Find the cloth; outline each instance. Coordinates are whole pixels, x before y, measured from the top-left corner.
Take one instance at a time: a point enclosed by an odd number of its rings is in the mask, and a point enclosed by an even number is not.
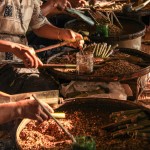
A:
[[[107,83],[103,82],[90,82],[76,81],[72,81],[68,84],[62,84],[60,89],[60,93],[61,93],[63,97],[67,98],[82,97],[92,97],[107,98],[123,100],[127,100],[127,96],[125,91],[121,84],[118,82],[111,82]]]
[[[32,29],[37,29],[46,24],[49,24],[49,21],[42,15],[40,7],[40,2],[37,0],[0,0],[0,39],[18,43],[26,45],[28,44],[25,36],[27,31],[30,26],[31,28]],[[2,53],[0,53],[0,59],[2,60],[6,58],[8,58],[8,56],[6,56]],[[11,57],[10,57],[11,59],[13,58]]]
[[[31,92],[43,91],[52,90],[57,90],[58,88],[57,84],[56,83],[51,76],[44,78],[43,74],[41,73],[36,69],[18,68],[16,68],[11,65],[4,65],[0,70],[0,91],[2,91],[11,94],[15,94]]]
[[[49,24],[48,20],[42,15],[40,7],[40,4],[38,0],[1,0],[0,3],[0,23],[1,27],[0,29],[0,33],[5,33],[11,35],[25,35],[27,31],[29,26],[33,29],[37,29],[44,25],[45,24]],[[13,41],[16,42],[18,41]]]

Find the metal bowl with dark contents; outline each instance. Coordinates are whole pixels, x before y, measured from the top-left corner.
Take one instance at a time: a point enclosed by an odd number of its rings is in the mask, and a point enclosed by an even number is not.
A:
[[[61,79],[63,79],[67,81],[75,80],[86,81],[124,81],[138,78],[149,73],[150,71],[150,55],[146,53],[144,53],[138,50],[126,48],[118,48],[114,53],[114,55],[112,55],[108,58],[102,62],[99,63],[98,66],[94,67],[94,72],[91,74],[79,74],[76,72],[76,68],[51,68],[46,70],[48,74],[53,74],[56,78]],[[58,54],[51,56],[48,63],[54,63],[65,64],[67,67],[67,64],[76,64],[76,60],[75,56],[76,51],[73,51],[69,52],[61,52],[60,55]],[[68,58],[69,56],[69,60],[68,62]]]

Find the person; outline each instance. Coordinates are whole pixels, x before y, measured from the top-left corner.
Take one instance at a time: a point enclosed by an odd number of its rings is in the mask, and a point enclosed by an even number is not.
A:
[[[43,64],[39,58],[37,57],[35,52],[33,48],[31,47],[25,46],[25,45],[12,42],[8,41],[0,40],[0,51],[3,52],[11,52],[16,55],[16,56],[22,60],[25,66],[25,67],[38,68],[38,67],[43,65]]]
[[[19,118],[21,119],[24,118],[35,119],[41,122],[50,118],[48,116],[47,114],[39,105],[34,99],[31,99],[21,100],[17,102],[11,102],[7,103],[7,100],[10,99],[10,95],[1,91],[0,92],[0,125]],[[26,67],[29,67],[28,65],[28,64],[32,65],[30,67],[36,67],[43,65],[41,61],[39,59],[35,54],[35,52],[33,49],[33,48],[28,47],[21,44],[11,42],[2,40],[0,40],[0,51],[7,52],[11,52],[21,59],[22,59]],[[55,111],[47,104],[43,102],[42,102],[45,107],[52,113]],[[26,62],[27,58],[29,62]]]
[[[65,14],[65,9],[68,8],[73,8],[82,7],[86,5],[88,3],[84,0],[55,0],[57,1],[51,0],[47,0],[46,2],[41,5],[41,10],[43,15],[46,16],[50,17],[51,16],[59,14],[63,14],[61,13]]]
[[[18,0],[12,1],[14,0],[10,0],[8,1],[4,0],[1,2],[0,13],[0,19],[1,23],[0,34],[0,39],[9,41],[25,45],[29,44],[26,38],[26,34],[28,30],[29,26],[32,29],[35,34],[41,37],[49,39],[69,41],[70,42],[69,46],[77,47],[82,48],[84,43],[82,35],[79,34],[69,29],[59,28],[53,25],[42,15],[39,1],[37,0],[21,0],[23,1]],[[28,92],[42,91],[46,90],[57,89],[58,85],[54,82],[53,78],[43,78],[43,76],[39,71],[38,69],[16,68],[9,64],[1,66],[0,69],[0,90],[6,93],[12,94]],[[35,65],[35,67],[32,63],[32,62],[27,59],[26,60],[25,59],[27,65],[28,63],[28,67],[33,67],[37,68],[37,61]],[[13,58],[11,54],[7,52],[4,58],[5,59],[11,59]]]
[[[71,8],[82,7],[86,5],[88,3],[84,0],[54,0],[46,0],[48,1],[41,0],[41,6],[40,4],[41,12],[53,25],[54,25],[61,28],[64,28],[65,23],[70,20],[72,20],[75,16],[66,12],[66,8]],[[58,42],[58,41],[55,40],[55,41],[39,37],[34,32],[30,31],[29,33],[28,31],[27,38],[29,42],[29,45],[31,45],[36,49],[37,49],[43,46],[48,46],[50,44],[54,44]],[[41,58],[45,57],[45,53],[47,58],[48,57],[46,52],[40,54]]]

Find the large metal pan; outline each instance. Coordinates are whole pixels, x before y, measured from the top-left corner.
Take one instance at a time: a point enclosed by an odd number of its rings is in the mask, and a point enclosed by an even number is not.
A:
[[[53,68],[47,69],[47,71],[49,74],[53,74],[55,78],[62,79],[68,81],[74,80],[87,81],[119,81],[123,81],[127,80],[136,79],[140,77],[149,73],[150,71],[150,55],[146,53],[142,52],[138,50],[126,48],[120,48],[119,51],[124,53],[126,54],[130,54],[132,56],[136,56],[143,59],[143,60],[147,62],[146,66],[145,66],[141,69],[133,73],[129,74],[124,74],[119,76],[114,74],[113,76],[100,76],[86,75],[82,75],[75,73],[67,72],[63,70],[65,69],[59,69]],[[52,56],[48,59],[51,60],[58,56],[58,54],[54,56]],[[62,55],[66,53],[64,52],[59,54]]]

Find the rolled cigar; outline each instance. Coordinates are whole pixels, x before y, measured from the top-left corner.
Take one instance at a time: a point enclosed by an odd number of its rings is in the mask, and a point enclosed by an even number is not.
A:
[[[101,56],[101,50],[103,46],[104,45],[100,44],[99,49],[98,57],[99,56]]]
[[[94,44],[93,47],[94,47],[93,54],[95,57],[96,48],[96,44]]]
[[[134,116],[132,116],[126,119],[120,121],[116,123],[112,123],[108,125],[102,127],[102,129],[110,131],[111,130],[117,127],[118,126],[131,123],[136,123],[136,122],[141,120],[147,118],[147,115],[143,112],[140,113]]]
[[[107,44],[108,43],[103,43],[103,45],[101,49],[101,57],[102,55]]]
[[[113,112],[110,116],[110,118],[115,117],[117,117],[123,115],[129,115],[138,113],[142,111],[141,109],[133,109],[131,110],[121,111],[117,112]]]
[[[96,45],[96,56],[98,56],[99,52],[99,48],[101,43],[100,43]]]
[[[137,130],[141,133],[150,133],[150,127],[148,127],[141,130]]]
[[[110,57],[108,56],[112,53],[109,52],[111,52],[110,48],[111,50],[111,46],[110,44],[105,55],[105,58]]]
[[[145,138],[150,139],[150,133],[143,133],[137,132],[136,135],[136,137]]]

